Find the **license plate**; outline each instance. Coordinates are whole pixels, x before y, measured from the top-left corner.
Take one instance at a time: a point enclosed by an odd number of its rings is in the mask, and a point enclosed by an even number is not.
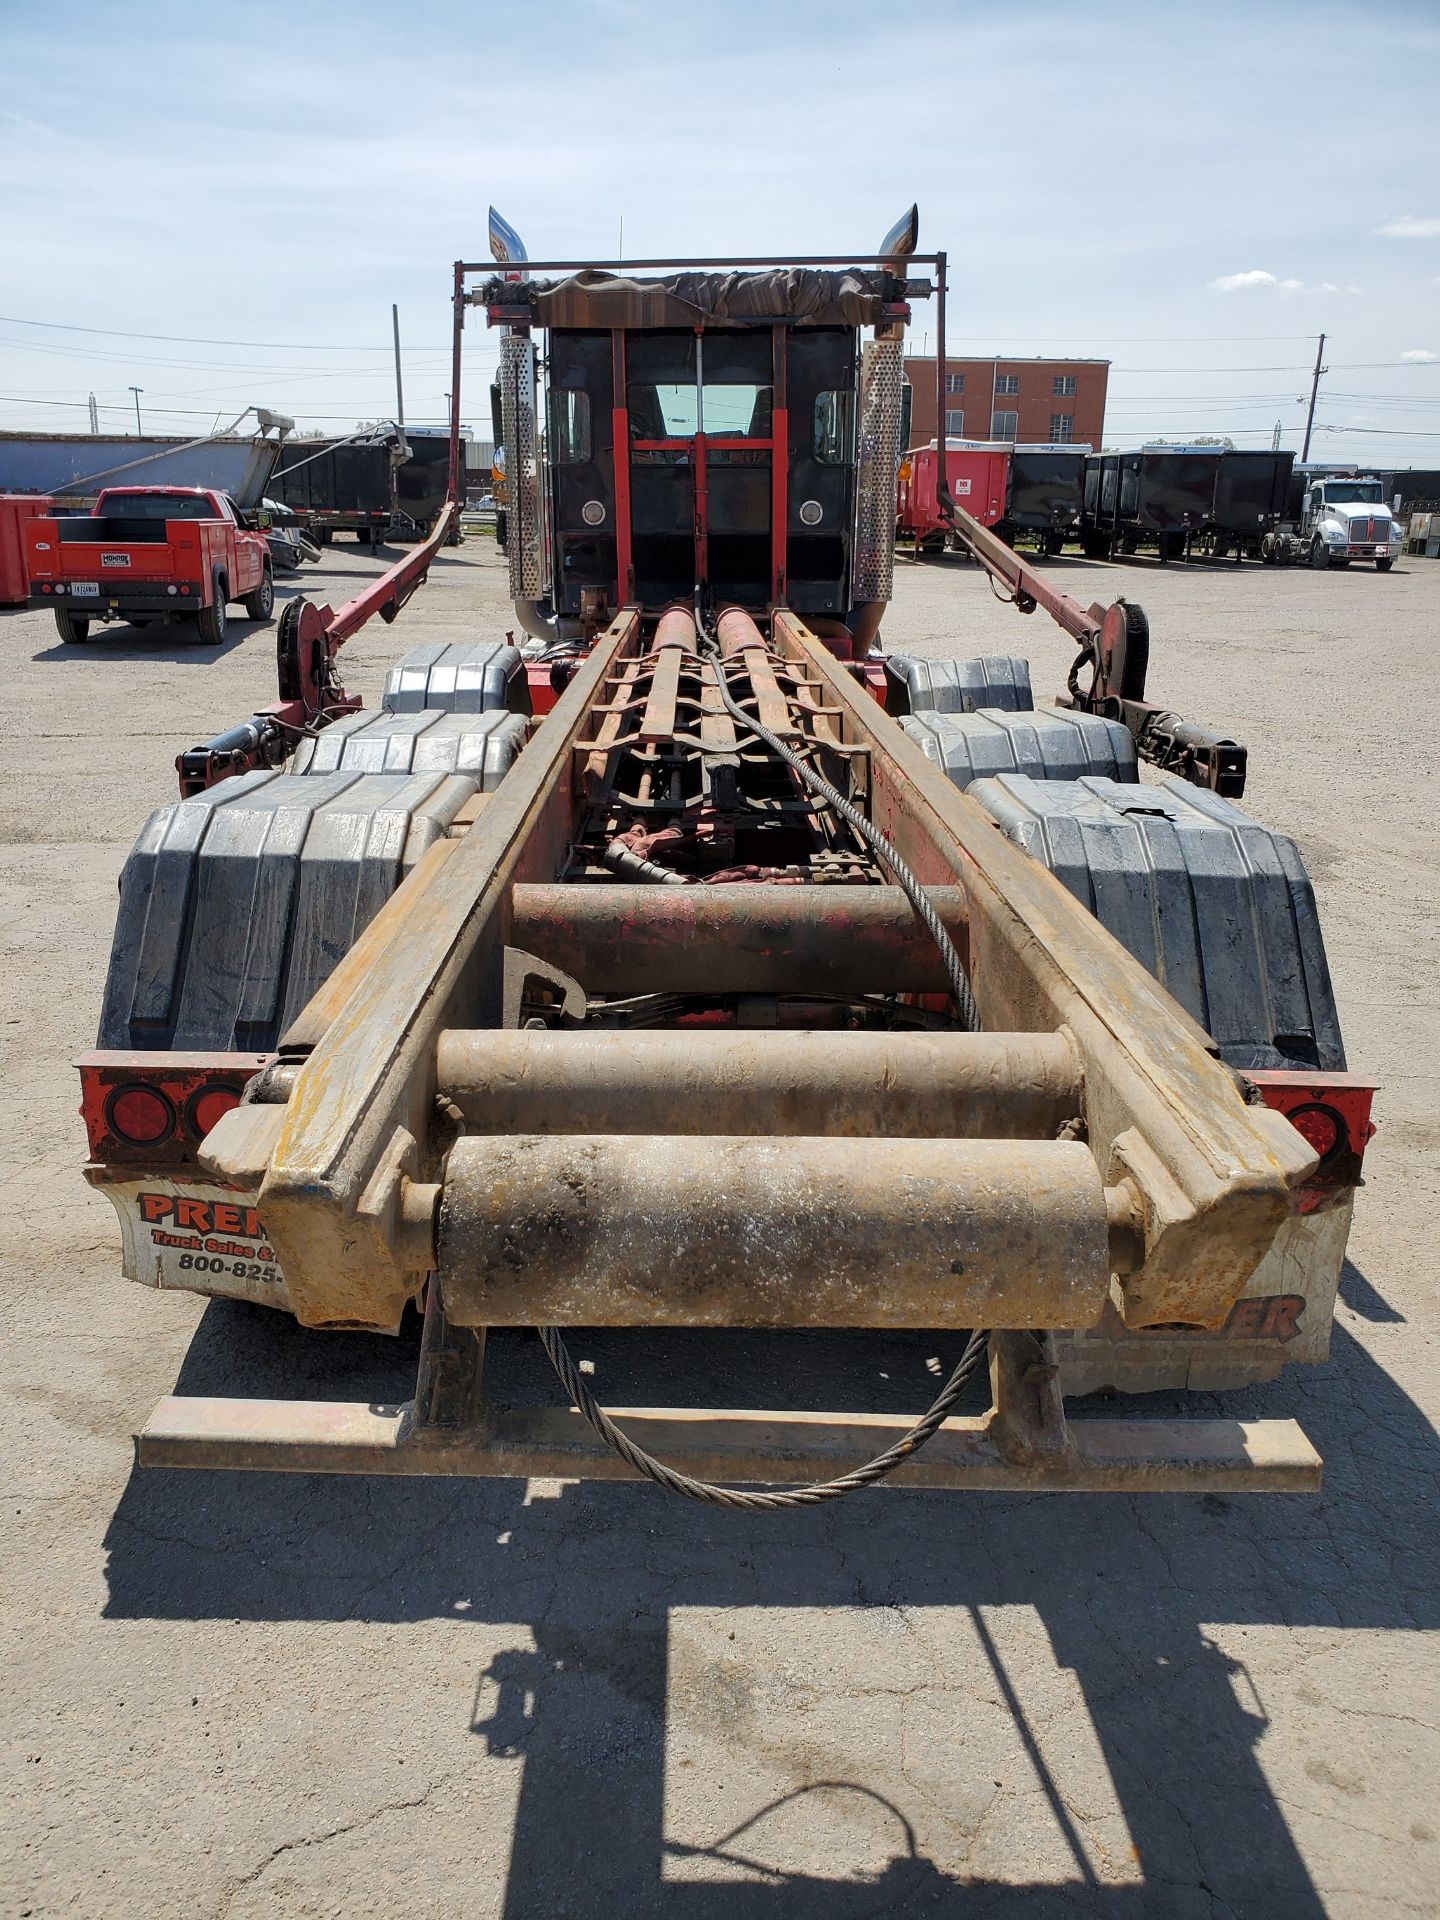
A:
[[[75,582],[70,586],[70,594],[75,597],[98,597],[100,591],[98,583]]]

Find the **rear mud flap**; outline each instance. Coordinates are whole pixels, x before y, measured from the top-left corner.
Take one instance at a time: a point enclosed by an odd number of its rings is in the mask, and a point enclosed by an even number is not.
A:
[[[122,1238],[122,1266],[125,1277],[144,1285],[239,1300],[294,1311],[281,1267],[257,1213],[254,1193],[184,1175],[177,1178],[160,1173],[118,1174],[107,1167],[92,1165],[85,1170],[89,1183],[108,1196],[119,1218]]]

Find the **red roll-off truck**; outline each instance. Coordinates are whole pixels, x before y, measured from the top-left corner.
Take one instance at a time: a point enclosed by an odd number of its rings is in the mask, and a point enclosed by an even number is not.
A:
[[[225,638],[227,602],[240,601],[250,619],[269,619],[275,596],[265,533],[245,526],[239,509],[226,494],[206,489],[171,487],[116,487],[101,491],[91,516],[37,516],[22,527],[31,609],[52,609],[62,641],[84,642],[93,623],[123,621],[139,626],[178,620],[193,621],[198,641],[214,646]]]

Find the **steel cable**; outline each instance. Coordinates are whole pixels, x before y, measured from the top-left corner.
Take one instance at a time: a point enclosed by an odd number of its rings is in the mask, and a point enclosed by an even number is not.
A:
[[[586,1386],[558,1328],[551,1326],[537,1329],[552,1366],[580,1413],[615,1453],[641,1475],[672,1492],[717,1507],[755,1511],[783,1510],[824,1503],[870,1486],[887,1477],[923,1447],[938,1431],[986,1352],[988,1334],[983,1329],[972,1332],[956,1368],[927,1412],[887,1450],[846,1474],[824,1482],[771,1492],[752,1492],[696,1479],[661,1461],[630,1439],[611,1419]]]
[[[772,1492],[751,1492],[696,1479],[663,1462],[635,1443],[617,1426],[586,1385],[558,1327],[546,1326],[536,1329],[553,1368],[582,1416],[611,1449],[639,1474],[674,1493],[712,1506],[751,1511],[776,1511],[821,1504],[880,1482],[932,1440],[985,1354],[988,1335],[984,1328],[973,1331],[951,1376],[926,1413],[889,1448],[857,1468],[829,1481]],[[980,1031],[979,1017],[959,953],[917,877],[883,833],[812,766],[741,706],[729,689],[714,637],[701,635],[698,649],[714,662],[721,699],[733,718],[750,730],[814,792],[824,798],[888,867],[939,950],[947,971],[962,1025],[969,1031]]]

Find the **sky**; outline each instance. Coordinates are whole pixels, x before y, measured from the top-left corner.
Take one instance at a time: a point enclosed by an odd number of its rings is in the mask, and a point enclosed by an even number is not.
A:
[[[1440,466],[1440,0],[1369,9],[1344,4],[1047,4],[884,6],[869,0],[535,0],[529,5],[230,0],[68,0],[63,9],[0,1],[0,428],[84,430],[93,391],[105,430],[134,429],[136,385],[145,430],[204,433],[255,403],[294,415],[302,429],[337,431],[396,410],[389,310],[400,307],[407,420],[439,423],[450,383],[450,265],[487,258],[486,209],[493,200],[538,258],[610,257],[627,256],[870,251],[913,199],[920,205],[922,247],[949,253],[951,351],[1110,358],[1109,444],[1213,434],[1298,449],[1319,333],[1327,334],[1313,458]],[[465,334],[464,418],[484,437],[497,340],[474,314]],[[934,349],[930,306],[915,303],[911,347]]]

